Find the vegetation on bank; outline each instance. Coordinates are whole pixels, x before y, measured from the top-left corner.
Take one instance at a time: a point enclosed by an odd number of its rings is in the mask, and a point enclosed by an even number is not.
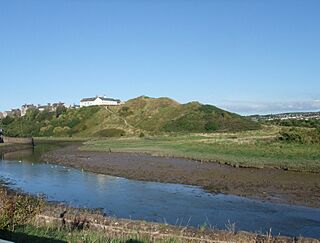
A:
[[[43,206],[43,200],[40,198],[34,198],[29,196],[12,193],[13,194],[9,194],[7,190],[3,188],[0,188],[0,230],[14,231],[18,227],[30,223],[33,218],[40,212]]]
[[[73,230],[66,228],[58,227],[53,225],[51,226],[37,226],[30,224],[26,225],[20,226],[13,231],[0,231],[0,235],[6,239],[17,243],[21,242],[22,243],[26,242],[39,243],[49,242],[52,243],[73,242],[77,243],[82,242],[94,242],[117,243],[146,243],[151,241],[146,237],[140,237],[138,233],[132,236],[122,236],[124,237],[114,236],[114,237],[104,233],[103,231],[96,231],[87,229],[81,230]],[[161,241],[162,243],[169,242],[184,242],[177,239],[169,239]]]
[[[199,134],[160,136],[137,138],[124,138],[101,140],[94,140],[86,142],[81,149],[93,151],[108,151],[109,147],[113,152],[139,152],[148,153],[157,156],[163,156],[182,157],[205,161],[215,161],[224,164],[229,164],[236,167],[254,167],[259,168],[268,167],[302,171],[320,172],[320,146],[319,139],[320,135],[313,129],[289,129],[269,126],[263,129],[255,131]]]
[[[114,235],[106,234],[102,231],[92,230],[86,227],[83,228],[81,224],[75,219],[74,223],[70,225],[61,224],[57,225],[52,223],[45,226],[38,223],[35,218],[39,214],[44,210],[45,204],[43,199],[15,193],[16,192],[9,192],[4,188],[0,188],[0,239],[4,239],[16,242],[37,242],[41,243],[46,242],[149,242],[148,237],[142,237],[137,233],[127,236],[123,234],[123,237]],[[179,240],[169,239],[162,242],[180,242]]]
[[[124,105],[113,107],[85,107],[78,109],[67,109],[61,106],[54,113],[47,110],[41,111],[34,109],[30,109],[24,117],[7,117],[0,120],[0,127],[3,127],[8,136],[35,137],[109,137],[118,137],[145,134],[151,135],[172,132],[204,132],[227,131],[239,131],[257,129],[259,128],[259,124],[239,115],[225,111],[214,106],[201,104],[197,102],[193,102],[186,104],[180,104],[168,98],[156,98],[141,97],[127,101]]]

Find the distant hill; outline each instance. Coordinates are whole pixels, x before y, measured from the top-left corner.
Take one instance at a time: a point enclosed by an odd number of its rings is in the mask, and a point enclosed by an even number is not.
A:
[[[260,125],[248,118],[223,110],[211,105],[204,105],[198,102],[192,102],[185,104],[181,104],[169,98],[153,98],[143,96],[129,100],[125,104],[114,107],[86,107],[78,109],[72,109],[60,110],[58,114],[54,112],[31,110],[27,112],[26,116],[22,117],[6,118],[1,120],[4,128],[8,135],[15,136],[73,136],[106,137],[130,135],[157,134],[171,132],[180,132],[184,133],[191,132],[206,133],[218,131],[236,131],[258,129]]]

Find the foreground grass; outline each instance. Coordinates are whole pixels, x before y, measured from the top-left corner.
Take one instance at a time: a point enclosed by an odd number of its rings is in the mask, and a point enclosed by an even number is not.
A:
[[[138,243],[150,242],[150,240],[142,237],[138,235],[130,236],[116,237],[110,236],[101,231],[87,230],[72,230],[57,227],[53,226],[39,227],[32,225],[26,225],[19,227],[12,232],[6,231],[0,231],[0,236],[12,241],[17,242],[37,242],[41,243],[46,242],[104,242],[108,243],[133,242],[140,242]],[[163,240],[162,242],[181,242],[172,238],[167,240]]]
[[[185,135],[165,136],[146,138],[130,138],[99,140],[87,141],[81,149],[92,151],[108,151],[109,147],[113,152],[139,152],[148,153],[155,156],[163,156],[182,157],[199,160],[208,161],[215,161],[236,166],[264,168],[262,167],[271,167],[302,171],[320,172],[320,144],[304,144],[292,143],[276,140],[280,130],[276,127],[267,127],[261,130],[233,133],[220,133],[192,135]]]

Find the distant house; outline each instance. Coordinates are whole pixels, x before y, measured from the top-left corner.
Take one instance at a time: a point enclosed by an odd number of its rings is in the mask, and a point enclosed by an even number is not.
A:
[[[79,109],[80,107],[80,105],[78,105],[74,104],[69,107],[72,109]]]
[[[101,97],[97,96],[93,98],[85,98],[80,101],[80,107],[97,106],[116,106],[121,104],[121,101],[118,99],[108,98],[104,96],[105,97]]]
[[[4,118],[4,116],[2,112],[0,112],[0,119]]]
[[[21,110],[19,109],[13,109],[11,110],[12,116],[21,116]]]
[[[41,111],[47,110],[50,111],[51,104],[49,102],[48,105],[40,105],[40,103],[37,107],[38,110]]]
[[[35,108],[37,107],[32,104],[25,104],[21,106],[21,116],[25,116],[27,112],[27,110],[34,108]]]
[[[2,111],[3,118],[8,117],[6,116],[11,116],[12,114],[12,112],[10,111],[4,111],[3,113]]]
[[[58,109],[56,108],[63,106],[61,107],[66,107],[66,108],[68,107],[64,104],[66,103],[60,102],[56,103],[52,103],[54,104],[49,103],[46,105],[41,105],[39,103],[37,107],[36,108],[40,111],[42,111],[46,110],[50,112],[54,112]]]
[[[62,102],[57,102],[59,103],[53,103],[50,108],[51,111],[56,111],[58,107],[63,107],[67,108],[66,104]]]

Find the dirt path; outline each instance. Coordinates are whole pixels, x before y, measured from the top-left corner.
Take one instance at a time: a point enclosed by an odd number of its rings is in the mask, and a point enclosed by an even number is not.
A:
[[[273,169],[259,169],[237,168],[232,167],[215,163],[204,163],[192,160],[175,158],[157,157],[153,157],[149,155],[133,153],[119,153],[97,152],[80,151],[77,144],[46,153],[41,157],[46,161],[66,165],[93,172],[141,180],[171,183],[187,184],[200,186],[211,192],[231,194],[262,199],[274,202],[278,202],[316,207],[320,207],[320,174],[288,171]]]

